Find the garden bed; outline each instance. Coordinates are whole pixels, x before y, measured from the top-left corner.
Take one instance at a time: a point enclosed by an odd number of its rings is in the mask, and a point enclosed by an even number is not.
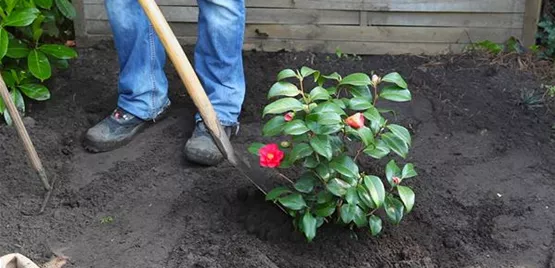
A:
[[[79,50],[80,58],[72,63],[72,69],[62,72],[49,82],[53,97],[49,102],[32,104],[25,122],[51,178],[57,177],[56,189],[45,213],[39,216],[26,216],[24,212],[38,209],[42,200],[42,187],[28,164],[15,130],[0,125],[0,254],[19,252],[39,261],[47,259],[53,252],[61,252],[72,258],[69,267],[550,267],[555,247],[553,236],[555,217],[555,161],[552,131],[553,117],[542,108],[531,110],[521,103],[521,90],[539,89],[539,83],[533,75],[510,68],[487,64],[487,60],[465,56],[428,58],[413,56],[377,56],[347,59],[308,53],[244,53],[248,90],[243,112],[241,134],[234,142],[243,151],[251,142],[260,140],[260,117],[267,91],[281,69],[309,66],[327,73],[337,71],[343,74],[376,70],[380,75],[394,70],[406,77],[413,94],[413,102],[394,105],[399,111],[398,122],[414,132],[414,144],[408,160],[415,164],[420,175],[409,183],[416,193],[416,205],[399,226],[386,225],[382,237],[375,238],[364,232],[355,232],[329,225],[320,230],[314,242],[309,244],[293,229],[289,218],[269,203],[229,164],[208,168],[196,166],[182,160],[181,147],[192,131],[194,106],[187,96],[176,73],[168,66],[173,106],[170,117],[148,130],[128,146],[110,153],[88,154],[80,146],[81,137],[85,131],[113,109],[116,101],[117,64],[115,51],[110,43],[101,43],[95,47]]]

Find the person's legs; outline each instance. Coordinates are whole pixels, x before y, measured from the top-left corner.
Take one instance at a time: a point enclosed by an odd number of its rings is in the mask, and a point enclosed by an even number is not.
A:
[[[245,94],[245,82],[242,57],[242,49],[244,37],[245,21],[245,9],[244,0],[198,0],[199,9],[198,30],[198,40],[195,50],[195,69],[212,104],[221,122],[226,128],[230,136],[238,126],[238,121]],[[188,141],[185,147],[185,154],[188,159],[201,164],[214,165],[222,161],[222,156],[212,139],[201,122],[201,117],[196,114],[197,126],[193,135]]]
[[[88,131],[85,140],[85,147],[91,151],[95,152],[111,150],[126,144],[141,130],[150,122],[159,118],[161,113],[167,110],[170,104],[167,92],[168,82],[163,69],[166,61],[165,51],[155,32],[138,1],[134,0],[106,0],[105,5],[112,30],[120,67],[118,86],[118,108],[109,116]]]

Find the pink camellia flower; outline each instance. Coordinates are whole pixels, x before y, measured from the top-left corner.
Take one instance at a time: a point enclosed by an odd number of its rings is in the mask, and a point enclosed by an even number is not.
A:
[[[392,178],[393,183],[396,185],[398,185],[401,181],[401,179],[400,178],[395,176],[395,177]]]
[[[351,116],[346,119],[346,123],[350,126],[356,129],[358,129],[364,126],[365,119],[362,113],[357,113]]]
[[[288,122],[292,121],[294,117],[294,113],[292,112],[290,112],[284,115],[284,119],[287,123]]]
[[[259,149],[259,153],[260,159],[259,161],[261,166],[264,167],[274,168],[279,166],[284,157],[284,153],[280,150],[277,144],[268,144]]]

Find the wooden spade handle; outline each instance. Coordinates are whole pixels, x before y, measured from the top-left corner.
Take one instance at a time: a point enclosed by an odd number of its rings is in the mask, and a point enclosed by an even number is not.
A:
[[[4,81],[0,74],[0,94],[3,100],[12,119],[19,136],[24,144],[25,149],[33,167],[37,173],[42,182],[45,189],[49,191],[52,189],[48,181],[45,170],[25,127],[22,120],[20,115],[12,99]]]

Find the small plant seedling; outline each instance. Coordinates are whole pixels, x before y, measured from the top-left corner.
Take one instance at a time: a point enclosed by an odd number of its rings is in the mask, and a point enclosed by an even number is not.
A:
[[[391,122],[384,116],[392,111],[378,107],[380,101],[407,102],[412,99],[408,86],[400,74],[395,72],[382,76],[353,73],[344,77],[336,72],[326,75],[308,67],[303,67],[299,70],[285,69],[278,73],[277,80],[269,90],[267,97],[271,101],[263,110],[262,117],[271,116],[262,129],[263,136],[280,138],[282,142],[268,143],[253,143],[248,150],[258,156],[261,166],[276,169],[296,168],[301,176],[293,179],[281,174],[287,184],[273,189],[266,196],[266,200],[280,204],[294,219],[293,224],[310,242],[315,238],[318,228],[326,222],[334,222],[352,228],[367,228],[373,236],[381,233],[383,225],[382,214],[394,225],[398,225],[405,215],[412,211],[415,201],[415,193],[405,183],[418,175],[412,163],[399,164],[396,160],[390,159],[385,167],[385,174],[378,174],[373,171],[366,171],[358,164],[362,156],[377,160],[393,155],[405,159],[413,142],[408,128]]]
[[[105,216],[103,217],[102,217],[100,221],[102,225],[103,224],[109,224],[113,223],[114,220],[112,216]]]

